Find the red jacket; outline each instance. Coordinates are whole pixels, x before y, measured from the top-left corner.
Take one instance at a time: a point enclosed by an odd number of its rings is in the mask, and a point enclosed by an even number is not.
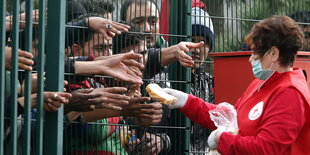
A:
[[[218,145],[218,150],[222,155],[229,154],[290,154],[295,155],[310,154],[310,105],[309,92],[305,78],[301,69],[294,69],[293,71],[282,73],[274,73],[270,78],[265,81],[255,79],[239,99],[235,105],[238,115],[238,121],[239,131],[238,135],[233,135],[229,133],[225,132],[221,135]],[[215,129],[214,123],[210,120],[208,110],[215,108],[215,105],[209,104],[202,101],[202,100],[190,95],[186,105],[180,110],[193,121],[205,127]]]

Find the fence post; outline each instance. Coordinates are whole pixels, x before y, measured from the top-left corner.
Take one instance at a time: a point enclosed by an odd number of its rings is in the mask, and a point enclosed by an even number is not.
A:
[[[184,35],[189,37],[178,37],[180,38],[170,37],[168,42],[172,45],[177,44],[182,41],[190,41],[191,29],[191,20],[190,16],[191,8],[191,0],[170,0],[170,26],[169,31],[170,29],[170,34],[179,35]],[[172,125],[180,127],[185,127],[185,131],[183,128],[173,133],[172,138],[172,144],[173,146],[171,151],[175,154],[188,154],[189,148],[189,133],[190,121],[183,115],[177,110],[172,110],[172,121],[173,119]],[[177,62],[170,65],[169,70],[169,79],[176,81],[182,81],[179,83],[172,83],[172,88],[180,90],[187,93],[190,93],[190,88],[191,72],[190,68],[183,67]]]
[[[18,59],[19,39],[19,30],[20,24],[19,15],[20,5],[18,0],[14,0],[13,5],[13,11],[12,15],[13,15],[11,34],[10,38],[12,39],[12,53],[11,62],[10,83],[10,95],[11,103],[17,103],[18,93],[17,95],[18,87]],[[10,105],[10,142],[9,140],[10,148],[10,154],[12,155],[16,155],[17,153],[17,104],[14,104]]]
[[[5,86],[4,88],[5,82],[5,41],[6,34],[5,36],[6,30],[5,32],[6,26],[5,28],[6,19],[5,21],[6,11],[6,0],[2,0],[0,3],[0,12],[0,51],[4,51],[2,52],[0,52],[0,141],[0,154],[2,154],[4,153],[3,142],[4,144],[3,138],[4,140],[4,113],[5,95]]]
[[[47,1],[43,0],[39,2],[39,24],[38,49],[38,56],[37,61],[38,59],[37,70],[38,74],[37,89],[37,104],[36,129],[36,155],[40,155],[43,154],[43,135],[44,113],[44,85],[44,67],[45,61],[44,57],[45,41],[46,28],[45,30],[46,22],[46,2]]]
[[[49,91],[63,91],[64,79],[64,61],[65,25],[65,0],[48,0],[48,7],[47,34],[46,43],[47,41],[46,48],[46,89]],[[61,155],[63,152],[63,106],[56,112],[50,113],[46,112],[45,122],[44,137],[44,154],[51,155]]]
[[[25,71],[25,86],[24,95],[25,99],[24,110],[24,117],[23,134],[23,155],[30,155],[30,147],[31,139],[30,141],[31,135],[31,72],[29,71]],[[31,53],[32,53],[32,27],[33,29],[32,24],[32,0],[26,0],[26,12],[25,10],[26,16],[26,27],[24,31],[26,32],[25,42],[25,50]]]

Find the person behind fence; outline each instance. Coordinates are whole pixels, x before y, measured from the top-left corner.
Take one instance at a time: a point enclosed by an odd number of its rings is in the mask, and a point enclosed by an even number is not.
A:
[[[128,23],[132,23],[139,26],[142,31],[146,33],[151,33],[146,35],[147,47],[148,48],[163,48],[168,47],[168,42],[164,40],[164,38],[163,37],[158,35],[159,33],[159,11],[158,7],[156,3],[150,0],[141,0],[137,1],[133,0],[127,0],[122,4],[120,12],[120,17],[122,21],[126,21]]]
[[[21,134],[23,131],[23,126],[24,112],[25,112],[24,108],[25,104],[24,89],[21,84],[24,77],[21,76],[24,71],[33,71],[34,60],[33,60],[34,54],[28,52],[22,45],[26,43],[21,39],[20,43],[17,50],[17,59],[18,63],[17,66],[19,70],[18,73],[18,80],[16,84],[17,88],[18,88],[14,95],[11,89],[13,88],[11,78],[11,72],[13,68],[12,63],[13,49],[11,46],[13,41],[9,34],[12,30],[12,24],[11,22],[12,16],[7,15],[6,18],[6,26],[7,38],[5,47],[3,52],[5,56],[4,62],[5,72],[5,82],[3,87],[5,87],[4,100],[4,127],[4,131],[3,146],[4,154],[12,154],[9,144],[11,143],[11,132],[12,128],[10,120],[12,116],[12,108],[15,103],[18,110],[16,114],[18,119],[16,124],[17,128],[17,140],[19,144],[21,141]],[[43,100],[43,109],[47,112],[55,112],[60,108],[62,104],[68,104],[72,96],[70,93],[45,91],[42,92]],[[37,106],[37,93],[31,91],[30,100],[30,105],[31,109],[35,109]],[[19,16],[21,21],[25,20],[26,14],[22,12]],[[20,33],[25,29],[25,25],[23,22],[20,26]],[[17,154],[21,154],[21,148],[18,146]],[[16,102],[13,102],[13,96],[17,96]],[[21,33],[18,34],[21,35]]]
[[[299,25],[301,26],[301,27],[304,33],[304,41],[303,46],[301,50],[304,51],[310,51],[310,24],[309,26],[310,20],[310,11],[300,11],[296,12],[290,16],[293,19],[297,22],[303,23]]]
[[[82,3],[84,7],[89,13],[85,13],[84,15],[86,14],[91,15],[89,14],[94,14],[96,15],[112,21],[113,19],[113,12],[115,9],[115,5],[114,7],[113,1],[103,0],[104,1],[101,0],[97,1],[83,1],[79,2]],[[112,55],[111,51],[112,43],[112,39],[105,39],[104,41],[103,48],[104,48],[110,52],[109,54]]]
[[[21,42],[18,51],[17,49],[18,69],[23,70],[19,72],[28,71],[32,71],[35,63],[33,59],[37,52],[30,53],[25,50],[25,33],[24,35],[25,23],[19,25],[21,30],[19,34],[21,37]],[[72,95],[68,93],[58,92],[52,92],[47,91],[43,92],[44,102],[44,110],[50,112],[54,112],[58,110],[62,103],[70,103],[70,98],[71,100]],[[5,74],[6,78],[5,87],[5,97],[6,109],[10,109],[11,102],[12,96],[11,92],[10,71],[12,68],[12,61],[11,63],[13,53],[11,45],[12,39],[8,37],[6,41],[5,51]],[[24,91],[23,85],[19,84],[23,82],[18,81],[17,86],[18,87],[17,94],[18,115],[23,114],[24,112]],[[30,105],[31,103],[31,108],[36,108],[37,103],[36,101],[37,95],[35,91],[32,91],[30,96],[31,100]],[[6,16],[6,32],[11,33],[12,28],[12,24],[11,22],[12,16]],[[36,23],[38,16],[38,10],[33,10],[33,19]],[[20,20],[24,22],[26,17],[26,13],[19,14]],[[33,42],[36,42],[35,32],[34,30],[33,32]],[[34,83],[34,90],[36,87],[36,83]],[[9,117],[10,110],[8,110],[8,115]],[[34,46],[32,51],[35,51]],[[19,77],[20,80],[24,78]]]
[[[209,103],[214,103],[213,84],[213,79],[212,75],[205,70],[207,66],[207,62],[204,62],[207,57],[208,53],[214,48],[214,36],[213,25],[212,21],[209,17],[208,13],[197,7],[193,7],[191,11],[192,17],[192,41],[198,43],[201,41],[204,41],[204,46],[196,49],[192,52],[192,57],[195,62],[194,67],[192,67],[191,82],[191,94],[199,97],[205,101]],[[204,152],[208,152],[207,138],[210,133],[210,131],[194,123],[191,126],[191,132],[190,130],[191,136],[190,138],[191,142],[191,151],[198,152],[196,151]]]
[[[310,148],[308,144],[310,138],[310,103],[309,92],[305,76],[302,70],[297,68],[292,67],[298,50],[302,47],[304,37],[301,29],[292,19],[287,16],[275,15],[255,24],[250,32],[245,38],[245,43],[254,51],[249,59],[252,66],[252,70],[255,77],[256,77],[235,104],[237,124],[239,129],[235,135],[220,127],[216,129],[216,125],[212,120],[216,122],[223,121],[225,119],[213,119],[221,116],[219,114],[234,114],[234,110],[230,108],[229,104],[221,103],[218,105],[208,103],[197,97],[173,89],[165,88],[165,92],[177,98],[176,102],[169,105],[170,108],[177,108],[191,120],[204,127],[214,130],[208,138],[208,144],[211,149],[217,149],[219,153],[224,154],[293,154],[310,154]],[[217,116],[212,113],[217,109]]]
[[[129,52],[130,50],[134,50],[139,53],[143,53],[144,57],[143,62],[146,66],[143,72],[143,78],[147,79],[155,76],[162,71],[162,66],[166,66],[173,62],[177,60],[184,66],[189,67],[194,67],[194,59],[184,53],[188,52],[192,49],[198,49],[203,47],[204,43],[200,40],[196,43],[190,42],[182,42],[176,45],[171,46],[160,50],[161,49],[152,48],[146,49],[145,45],[145,41],[143,39],[143,35],[134,32],[140,32],[139,27],[132,24],[128,24],[131,26],[130,33],[123,33],[113,38],[113,53],[125,52]],[[163,105],[163,121],[159,125],[167,126],[168,121],[170,112]],[[159,147],[155,145],[149,145],[157,149],[162,147],[165,148],[163,145]],[[159,84],[162,86],[168,86],[166,85],[162,85],[168,82],[160,82]],[[158,54],[161,53],[161,59],[158,59]],[[144,87],[141,87],[141,93],[144,94],[143,91]],[[150,132],[158,132],[154,130],[150,129]],[[167,139],[168,135],[164,134],[166,136],[163,138]],[[150,141],[155,141],[156,139],[154,138]],[[160,148],[157,152],[161,152]],[[147,80],[145,83],[149,83]],[[168,142],[163,144],[169,144]],[[164,149],[166,151],[170,149]],[[154,82],[157,83],[156,79]],[[123,23],[125,22],[120,22]],[[159,144],[161,143],[156,143]],[[159,138],[158,139],[159,142]]]
[[[155,75],[151,73],[156,73],[160,72],[160,61],[158,60],[158,56],[159,50],[154,48],[146,49],[146,43],[143,33],[142,35],[139,27],[135,25],[126,23],[124,20],[120,22],[127,24],[131,26],[128,33],[123,33],[113,38],[113,54],[120,53],[127,53],[133,50],[137,53],[140,53],[144,55],[143,60],[141,60],[146,67],[143,71],[143,78],[150,78]],[[140,129],[132,129],[136,130],[137,136],[140,139],[137,147],[135,146],[131,149],[127,150],[131,153],[135,153],[156,154],[162,152],[168,153],[170,149],[171,144],[170,143],[170,137],[166,134],[168,130],[159,128],[146,128],[141,134]],[[158,126],[169,126],[170,113],[169,109],[164,105],[162,109],[163,111],[163,115],[162,119],[160,123],[156,124]],[[131,118],[127,118],[125,122],[134,122]],[[139,91],[142,95],[147,94],[143,92],[143,86]],[[146,80],[145,83],[149,83]]]
[[[142,83],[142,79],[132,72],[128,66],[132,66],[130,59],[137,58],[138,55],[133,53],[126,55],[119,55],[111,57],[104,57],[107,59],[99,59],[95,61],[74,61],[79,59],[86,60],[85,57],[72,57],[72,55],[66,58],[65,68],[67,72],[78,74],[101,74],[114,77],[123,81],[137,83]],[[110,39],[116,35],[121,33],[121,31],[127,32],[130,27],[126,25],[111,21],[111,20],[100,17],[96,17],[88,15],[84,15],[73,21],[68,25],[81,26],[87,26],[93,30],[97,33],[96,35],[102,34],[105,40],[102,45],[100,40],[94,41],[99,49],[103,47],[105,48],[109,46],[100,46],[105,45],[105,41]],[[67,51],[67,55],[70,51],[74,44],[79,44],[84,42],[90,40],[94,33],[91,30],[87,29],[67,28],[66,39],[66,43]],[[144,66],[141,64],[135,64],[135,66],[139,68]],[[95,54],[94,50],[92,48],[93,52],[89,52],[90,55],[86,55],[89,56]],[[108,53],[98,52],[103,55],[110,54]],[[113,62],[113,57],[118,60]],[[85,52],[83,50],[80,49],[81,52]],[[89,58],[94,58],[93,56]],[[109,49],[106,50],[109,51]]]
[[[131,98],[127,96],[118,94],[118,98],[111,98],[107,101],[111,103],[107,104],[112,106],[111,102],[119,102],[122,100],[128,101],[128,105],[121,107],[114,104],[114,109],[109,107],[103,108],[95,106],[92,112],[79,113],[75,112],[68,113],[67,118],[71,121],[73,120],[79,122],[78,124],[73,123],[69,123],[65,131],[65,145],[64,153],[67,154],[89,153],[110,154],[110,153],[117,154],[115,153],[127,154],[120,142],[120,137],[117,123],[121,120],[121,115],[136,116],[143,115],[147,117],[148,123],[157,122],[156,119],[161,119],[161,103],[144,105],[138,103],[150,100],[145,97],[135,98]],[[79,56],[79,59],[89,60],[89,62],[104,61],[111,58],[114,61],[109,63],[115,63],[120,56],[128,54],[133,54],[135,53],[130,53],[108,56],[104,56],[100,57],[100,55],[105,55],[106,51],[102,47],[105,38],[102,34],[92,33],[92,37],[84,36],[84,39],[79,40],[80,44],[73,44],[68,56]],[[79,77],[79,80],[72,80],[73,82],[69,84],[71,90],[83,88],[95,88],[93,92],[99,92],[102,94],[102,98],[108,98],[113,93],[126,93],[127,89],[122,87],[115,87],[105,88],[108,86],[114,86],[106,83],[107,78],[87,76],[85,77]],[[84,69],[83,68],[75,68],[75,73],[89,73],[89,70],[93,70],[93,68]],[[118,68],[112,68],[111,72],[117,72]],[[131,57],[134,59],[138,59],[141,57]],[[155,116],[160,118],[153,118],[154,114]],[[90,140],[83,141],[83,139],[88,139]],[[77,63],[82,60],[76,61],[74,62]],[[148,112],[150,110],[155,113]],[[92,65],[87,65],[90,66],[97,67]],[[103,66],[96,66],[102,68]]]

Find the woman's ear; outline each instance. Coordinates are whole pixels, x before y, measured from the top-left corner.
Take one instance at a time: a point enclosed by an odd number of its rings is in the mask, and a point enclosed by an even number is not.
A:
[[[271,48],[272,61],[274,62],[278,61],[280,53],[279,49],[277,47],[273,46]]]

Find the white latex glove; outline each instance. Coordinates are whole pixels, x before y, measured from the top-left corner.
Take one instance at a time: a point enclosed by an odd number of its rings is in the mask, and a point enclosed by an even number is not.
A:
[[[171,109],[182,108],[186,103],[188,98],[188,94],[185,93],[181,91],[173,89],[167,88],[162,89],[165,90],[163,91],[177,98],[176,102],[175,103],[167,104],[168,108]]]
[[[222,128],[217,128],[216,130],[212,131],[208,138],[208,145],[211,151],[212,150],[217,148],[217,146],[218,142],[215,140],[216,136],[221,135],[222,132],[224,132],[224,129]]]

